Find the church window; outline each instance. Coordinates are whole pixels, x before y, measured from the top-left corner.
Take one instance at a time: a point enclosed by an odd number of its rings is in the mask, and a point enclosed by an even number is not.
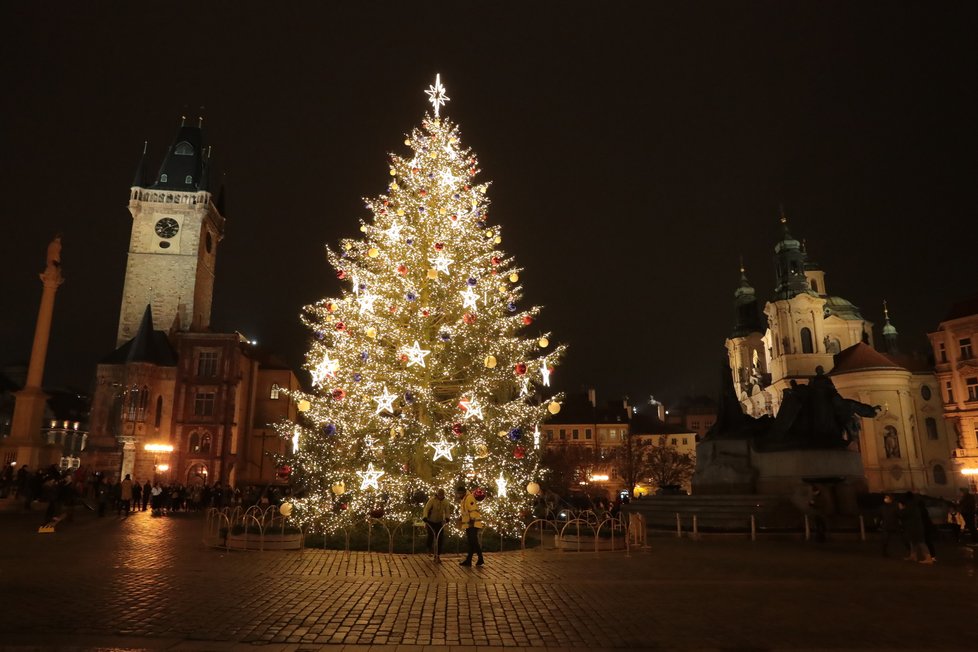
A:
[[[270,399],[276,400],[279,399],[281,389],[275,382],[271,386],[270,395]]]
[[[212,392],[197,392],[195,396],[194,407],[194,416],[213,416],[214,412],[215,394]]]
[[[174,154],[182,156],[191,156],[194,154],[194,150],[190,143],[186,141],[180,141],[174,149]]]
[[[211,449],[211,437],[209,434],[205,434],[201,437],[200,450],[201,453],[210,453]]]
[[[197,376],[202,377],[213,377],[217,375],[218,351],[200,351],[198,357]]]
[[[966,379],[966,388],[969,401],[974,401],[978,400],[978,377],[971,377]]]
[[[898,435],[896,429],[892,426],[886,426],[884,429],[883,440],[885,456],[888,459],[897,459],[901,457],[900,445]]]
[[[200,453],[200,437],[198,433],[195,432],[190,435],[188,449],[189,453]]]
[[[144,386],[140,393],[137,420],[142,421],[145,419],[148,405],[149,395],[148,387]]]
[[[159,395],[156,404],[154,425],[157,429],[161,426],[163,407],[163,399],[162,395]]]
[[[127,393],[124,414],[125,420],[131,421],[135,421],[137,418],[138,407],[140,399],[140,391],[138,387],[132,387]]]
[[[941,485],[947,485],[947,477],[946,472],[943,466],[939,464],[935,464],[932,470],[934,484]]]
[[[931,417],[927,417],[925,420],[925,426],[927,433],[928,439],[933,440],[938,440],[938,434],[937,423],[935,419]]]
[[[971,338],[962,338],[959,340],[960,350],[960,355],[961,359],[971,359],[973,356]]]
[[[932,398],[932,394],[931,388],[927,385],[922,385],[920,391],[923,400],[928,401]]]
[[[192,184],[193,180],[192,175],[186,175],[185,180],[185,184]]]
[[[814,352],[812,333],[810,329],[806,327],[803,327],[800,332],[802,347],[802,352],[810,354]]]
[[[166,183],[168,180],[168,175],[164,173],[160,175],[160,182],[162,183]]]

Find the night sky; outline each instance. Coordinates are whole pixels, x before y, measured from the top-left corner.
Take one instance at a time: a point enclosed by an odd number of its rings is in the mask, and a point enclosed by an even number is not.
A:
[[[724,338],[731,329],[739,254],[761,298],[771,296],[774,244],[779,239],[778,206],[783,203],[793,232],[826,271],[829,292],[850,299],[880,330],[884,297],[905,349],[922,348],[954,300],[972,295],[978,143],[978,46],[975,2],[901,3],[803,2],[635,2],[271,3],[228,2],[104,3],[4,2],[0,8],[2,238],[0,242],[0,364],[26,363],[30,351],[46,245],[55,231],[64,231],[63,269],[67,280],[58,293],[45,384],[90,388],[97,360],[114,347],[130,230],[129,185],[145,139],[154,174],[183,114],[195,118],[202,110],[218,173],[226,174],[226,236],[219,249],[213,324],[217,330],[239,330],[299,365],[308,336],[297,320],[301,306],[339,291],[322,246],[358,234],[358,219],[367,215],[360,197],[380,194],[389,181],[387,159],[428,108],[424,91],[439,72],[452,100],[445,111],[480,158],[483,179],[491,180],[491,220],[503,224],[503,247],[521,266],[528,300],[546,307],[538,326],[572,347],[553,379],[568,390],[594,385],[603,399],[627,393],[634,401],[715,392]]]

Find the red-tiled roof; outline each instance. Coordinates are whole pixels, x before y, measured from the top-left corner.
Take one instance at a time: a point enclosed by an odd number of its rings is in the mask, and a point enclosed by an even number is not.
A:
[[[900,369],[904,368],[870,346],[866,343],[860,342],[842,351],[834,356],[834,366],[831,372],[832,375],[864,370],[890,368]]]

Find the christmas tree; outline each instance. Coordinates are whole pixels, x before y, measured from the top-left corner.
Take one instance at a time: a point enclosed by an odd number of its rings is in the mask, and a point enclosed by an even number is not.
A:
[[[475,153],[461,145],[458,126],[438,114],[448,99],[439,77],[427,92],[434,108],[403,142],[409,150],[405,156],[391,155],[387,193],[365,201],[372,219],[361,221],[362,238],[342,240],[338,251],[327,248],[328,259],[342,283],[341,295],[304,308],[303,320],[313,333],[305,367],[311,372],[313,393],[296,393],[300,411],[298,423],[281,424],[281,435],[292,440],[292,454],[283,459],[303,493],[294,501],[294,514],[308,526],[328,532],[361,523],[370,517],[402,522],[419,515],[424,498],[436,488],[464,484],[474,490],[487,524],[499,532],[517,536],[539,486],[540,423],[548,414],[560,411],[560,396],[548,396],[551,373],[564,348],[550,345],[550,334],[524,335],[540,308],[520,308],[519,268],[500,248],[501,230],[489,222],[486,182],[475,181],[479,171]]]

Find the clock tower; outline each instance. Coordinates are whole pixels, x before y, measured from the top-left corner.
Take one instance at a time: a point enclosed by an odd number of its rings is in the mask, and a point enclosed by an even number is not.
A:
[[[147,305],[152,306],[153,319],[165,328],[175,324],[179,330],[203,331],[209,328],[213,293],[217,246],[223,236],[225,220],[208,189],[208,174],[210,150],[203,145],[202,120],[195,126],[187,125],[184,119],[154,181],[150,184],[144,183],[145,148],[131,188],[129,207],[133,220],[116,346],[120,346],[136,336]]]

